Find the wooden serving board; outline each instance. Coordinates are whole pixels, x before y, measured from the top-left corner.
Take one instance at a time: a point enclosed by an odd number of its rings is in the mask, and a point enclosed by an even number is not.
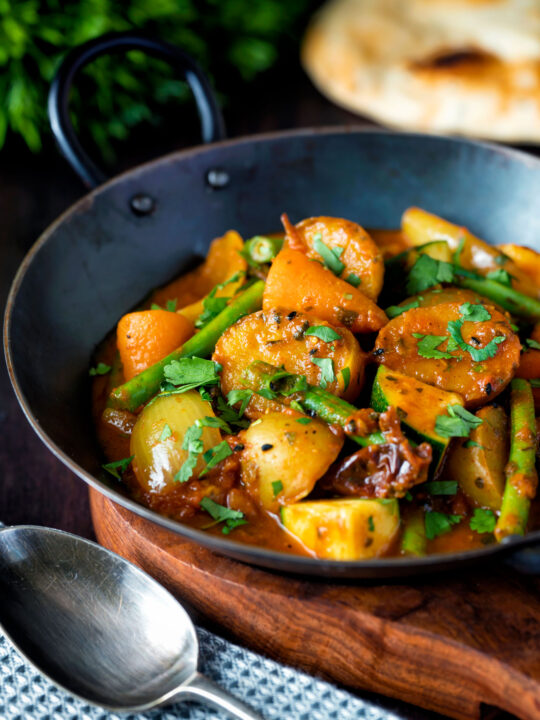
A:
[[[525,720],[540,720],[540,580],[516,575],[504,567],[500,573],[476,571],[403,584],[340,583],[301,579],[279,575],[231,560],[189,542],[111,502],[96,491],[91,491],[91,509],[98,542],[142,567],[178,597],[185,600],[240,643],[273,658],[352,689],[382,693],[458,719],[478,718],[484,715],[485,705],[505,710]]]

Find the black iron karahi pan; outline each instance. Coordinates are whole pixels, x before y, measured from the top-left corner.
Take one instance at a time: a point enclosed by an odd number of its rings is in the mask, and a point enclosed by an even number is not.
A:
[[[540,249],[540,160],[512,149],[459,139],[351,128],[296,131],[225,141],[222,120],[208,83],[195,63],[177,48],[135,34],[120,34],[95,40],[68,54],[51,89],[49,108],[52,125],[62,152],[88,186],[96,188],[67,211],[42,234],[25,259],[14,280],[7,306],[4,333],[6,358],[14,390],[31,425],[49,449],[77,475],[111,499],[150,520],[222,554],[273,570],[337,578],[390,578],[458,568],[471,563],[493,559],[508,562],[527,572],[540,572],[540,530],[479,550],[418,558],[387,558],[356,562],[324,561],[240,544],[229,538],[212,536],[158,514],[134,502],[119,483],[101,469],[102,458],[91,423],[88,367],[95,347],[124,313],[135,306],[151,289],[164,284],[205,254],[210,240],[232,227],[246,237],[275,228],[283,210],[295,221],[313,215],[342,216],[368,227],[397,227],[404,208],[415,204],[471,228],[490,242],[514,241]],[[170,61],[191,86],[201,118],[203,141],[213,143],[162,157],[102,184],[104,177],[83,151],[69,122],[68,95],[74,76],[83,65],[103,52],[122,51],[136,47]]]

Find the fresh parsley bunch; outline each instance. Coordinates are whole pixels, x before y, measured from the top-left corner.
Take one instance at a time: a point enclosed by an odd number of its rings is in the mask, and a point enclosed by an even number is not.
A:
[[[0,149],[4,144],[8,130],[21,136],[32,151],[40,151],[47,130],[46,101],[49,85],[60,60],[70,48],[110,31],[140,30],[179,46],[195,57],[210,74],[219,93],[224,97],[235,82],[252,80],[290,52],[296,53],[296,45],[313,0],[147,0],[0,0]],[[113,57],[102,57],[84,71],[73,99],[75,115],[84,108],[85,126],[105,157],[110,160],[114,155],[111,140],[124,140],[133,127],[143,122],[156,123],[148,101],[149,90],[156,104],[182,101],[189,95],[188,90],[169,67],[138,52],[130,52],[125,62]]]

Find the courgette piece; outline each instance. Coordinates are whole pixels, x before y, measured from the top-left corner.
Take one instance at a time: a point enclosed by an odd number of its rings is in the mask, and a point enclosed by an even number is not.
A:
[[[383,412],[389,407],[396,408],[406,435],[415,442],[428,442],[433,448],[432,474],[436,476],[442,467],[443,459],[449,445],[450,439],[436,434],[435,425],[438,416],[447,414],[447,406],[452,405],[464,405],[464,401],[459,394],[445,391],[417,380],[402,373],[380,366],[374,380],[371,398],[371,407],[378,412]]]
[[[398,500],[392,499],[343,498],[345,499],[306,501],[289,505],[281,508],[281,519],[285,528],[299,539],[302,544],[320,558],[336,560],[361,560],[380,556],[389,549],[399,530],[400,521]]]

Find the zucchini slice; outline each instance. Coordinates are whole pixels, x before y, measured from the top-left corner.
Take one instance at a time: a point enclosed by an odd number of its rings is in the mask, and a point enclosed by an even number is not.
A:
[[[380,556],[389,549],[398,532],[400,524],[399,505],[396,499],[344,498],[338,499],[301,502],[282,507],[281,512],[281,519],[285,528],[299,539],[304,546],[314,552],[317,557],[335,560],[361,560]]]
[[[432,469],[435,475],[440,471],[444,455],[449,445],[450,439],[436,434],[435,427],[437,416],[447,415],[447,406],[458,404],[464,406],[464,401],[459,394],[445,391],[383,366],[379,366],[373,385],[371,399],[371,407],[378,412],[382,412],[391,406],[396,407],[408,437],[418,443],[426,441],[431,444],[433,451]]]

